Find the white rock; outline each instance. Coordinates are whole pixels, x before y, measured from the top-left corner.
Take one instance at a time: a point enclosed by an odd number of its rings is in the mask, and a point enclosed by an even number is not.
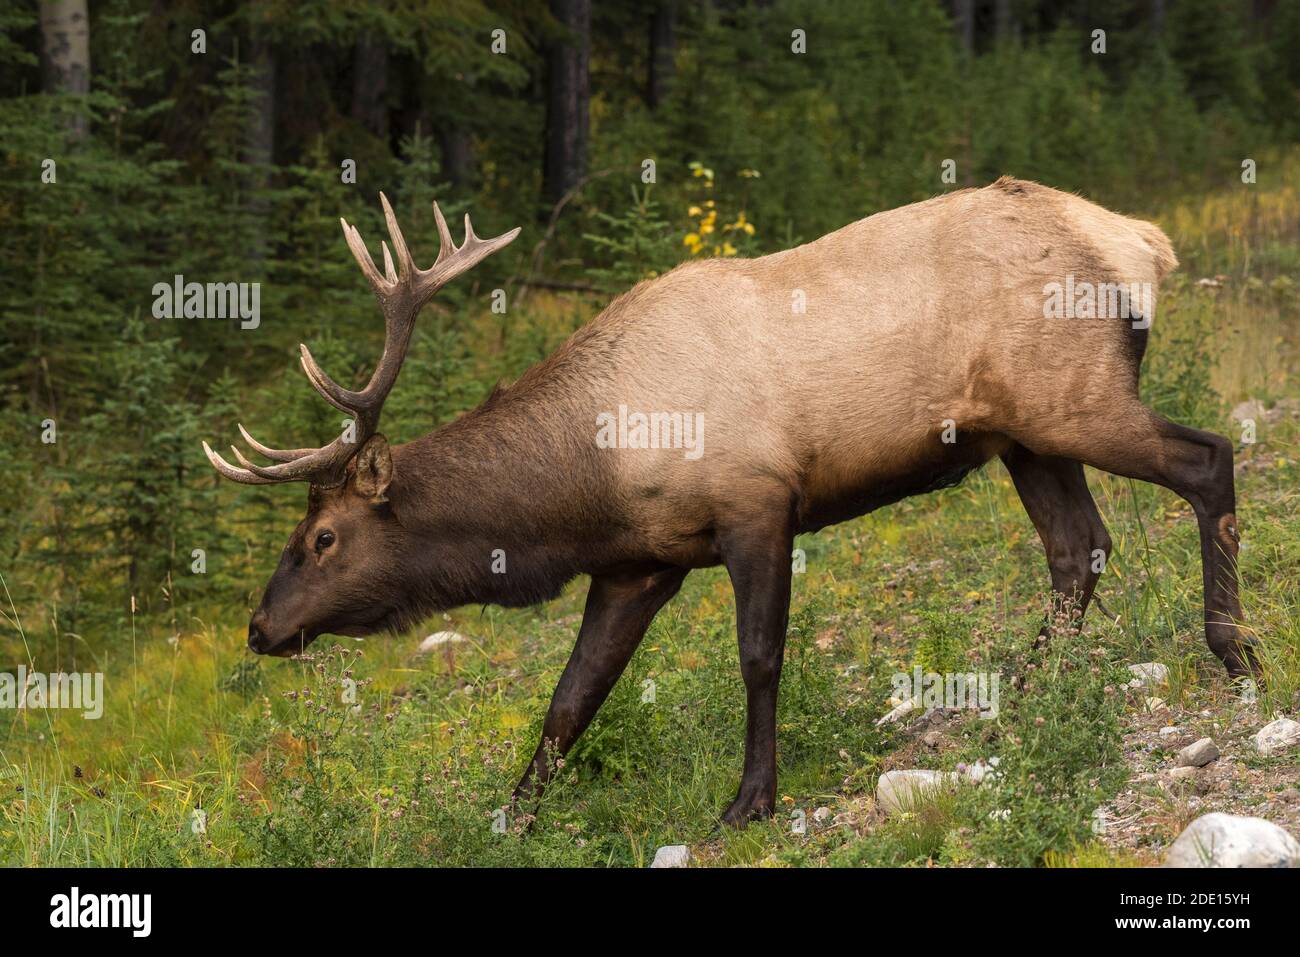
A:
[[[1258,422],[1266,418],[1267,410],[1263,403],[1256,399],[1252,398],[1237,404],[1232,410],[1230,414],[1234,421],[1240,422],[1250,419]]]
[[[813,816],[814,821],[820,824],[823,823],[832,817],[832,810],[828,807],[823,806],[815,809]]]
[[[1300,744],[1300,723],[1287,718],[1279,718],[1264,726],[1254,737],[1255,744],[1260,753],[1264,755],[1273,755],[1289,749]]]
[[[1147,697],[1144,702],[1145,708],[1150,714],[1161,710],[1167,710],[1166,702],[1162,698],[1156,697]]]
[[[1168,776],[1173,780],[1185,780],[1195,778],[1200,770],[1198,766],[1178,766],[1168,770]]]
[[[1128,666],[1129,671],[1135,676],[1135,680],[1128,685],[1131,687],[1153,687],[1167,683],[1169,674],[1167,666],[1157,662],[1145,662],[1147,663],[1132,664]]]
[[[691,857],[690,850],[687,845],[669,845],[659,847],[651,864],[650,868],[682,868],[687,867]]]
[[[417,654],[428,654],[446,646],[465,642],[469,640],[464,636],[451,631],[442,631],[430,635],[423,639],[417,650]]]
[[[1300,842],[1275,824],[1260,818],[1210,812],[1194,820],[1171,846],[1164,862],[1165,867],[1300,867]]]
[[[887,724],[895,723],[916,709],[918,705],[915,699],[909,698],[895,707],[876,722],[876,727],[881,727]]]
[[[1182,733],[1183,728],[1171,725],[1160,728],[1158,733],[1162,736],[1168,736]]]
[[[1211,738],[1206,737],[1198,740],[1180,750],[1175,761],[1176,766],[1180,768],[1197,768],[1202,767],[1217,759],[1220,755],[1220,750]]]
[[[882,774],[877,785],[876,801],[887,814],[907,810],[949,785],[955,784],[959,779],[958,774],[931,770],[895,770]]]

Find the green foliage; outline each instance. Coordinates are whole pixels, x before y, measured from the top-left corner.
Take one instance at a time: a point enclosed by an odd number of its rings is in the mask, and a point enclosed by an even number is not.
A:
[[[970,639],[970,628],[966,620],[956,613],[927,610],[922,613],[922,631],[915,648],[915,663],[926,673],[946,674],[964,672],[967,664],[966,652]]]
[[[1020,655],[1011,663],[1020,685],[1002,696],[998,720],[998,762],[991,785],[969,792],[975,819],[982,823],[973,840],[976,851],[991,860],[1010,866],[1038,866],[1048,851],[1065,852],[1090,839],[1094,810],[1114,793],[1126,775],[1121,760],[1120,717],[1125,705],[1123,685],[1128,673],[1113,660],[1113,652],[1076,631],[1063,608],[1054,614],[1047,648]]]

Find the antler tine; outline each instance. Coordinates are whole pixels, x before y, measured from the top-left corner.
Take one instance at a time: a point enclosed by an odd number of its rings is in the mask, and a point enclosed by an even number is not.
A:
[[[256,485],[275,484],[277,480],[260,477],[244,469],[237,468],[229,464],[219,455],[212,450],[205,440],[202,445],[207,458],[216,470],[225,477],[242,484]]]
[[[385,290],[385,284],[361,238],[358,230],[340,218],[346,242],[355,259],[377,294],[382,294]]]
[[[344,388],[327,375],[315,360],[305,344],[300,344],[300,362],[305,373],[318,393],[337,409],[350,415],[355,415],[358,406],[362,400],[361,394]]]
[[[380,198],[390,238],[393,244],[393,251],[397,259],[398,277],[402,280],[408,280],[417,273],[409,251],[391,206],[385,195],[381,191]]]
[[[246,442],[255,451],[267,458],[279,462],[293,461],[311,453],[314,449],[279,450],[268,447],[258,441],[243,427],[241,423],[237,423],[238,429]]]
[[[434,268],[447,257],[453,254],[457,249],[445,219],[436,201],[433,206],[440,244],[439,253],[434,264]]]
[[[391,283],[396,283],[399,279],[394,267],[393,261],[386,242],[381,241],[381,247],[384,255],[385,275],[387,280]]]

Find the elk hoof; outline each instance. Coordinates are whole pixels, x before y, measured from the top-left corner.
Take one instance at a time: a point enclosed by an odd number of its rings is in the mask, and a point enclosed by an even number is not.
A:
[[[751,821],[773,816],[775,803],[773,795],[766,793],[757,793],[757,789],[752,792],[742,785],[740,792],[736,798],[723,813],[720,820],[720,825],[736,828],[743,828]]]

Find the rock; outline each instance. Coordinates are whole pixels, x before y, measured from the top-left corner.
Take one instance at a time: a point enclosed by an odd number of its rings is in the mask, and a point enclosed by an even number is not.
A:
[[[942,736],[940,732],[931,730],[924,734],[921,740],[928,747],[934,749],[938,748],[942,741]]]
[[[882,774],[877,785],[876,801],[887,814],[907,810],[944,788],[959,781],[959,776],[954,773],[929,770],[895,770]]]
[[[916,709],[918,705],[915,699],[907,699],[900,703],[876,722],[876,727],[881,727],[887,724],[895,723]]]
[[[1231,412],[1231,419],[1237,422],[1243,422],[1248,419],[1258,422],[1264,421],[1267,416],[1267,411],[1263,403],[1256,399],[1249,399],[1236,405]]]
[[[1156,697],[1149,697],[1144,700],[1144,705],[1148,713],[1153,713],[1162,710],[1167,710],[1166,702],[1162,698]]]
[[[1181,749],[1177,755],[1175,763],[1178,768],[1201,768],[1220,757],[1220,750],[1211,738],[1205,737]]]
[[[1300,745],[1300,723],[1287,718],[1279,718],[1264,726],[1254,737],[1255,745],[1262,755],[1274,755]]]
[[[423,639],[417,650],[417,654],[429,654],[447,646],[466,642],[470,639],[457,633],[449,631],[442,631],[430,635]]]
[[[1129,670],[1135,677],[1134,681],[1129,683],[1129,687],[1153,687],[1168,683],[1168,669],[1165,664],[1154,662],[1132,664],[1128,666]]]
[[[690,850],[687,845],[669,845],[659,847],[651,864],[650,868],[686,868],[691,858]]]
[[[1260,818],[1210,812],[1194,820],[1171,846],[1164,862],[1164,867],[1300,867],[1300,842],[1275,824]]]
[[[1171,780],[1186,780],[1195,778],[1200,770],[1199,766],[1178,766],[1167,771]]]
[[[822,824],[832,817],[832,810],[828,807],[823,806],[815,809],[813,816],[814,821],[819,824]]]
[[[1160,728],[1158,732],[1160,736],[1167,736],[1181,734],[1183,729],[1180,727],[1171,725]]]

